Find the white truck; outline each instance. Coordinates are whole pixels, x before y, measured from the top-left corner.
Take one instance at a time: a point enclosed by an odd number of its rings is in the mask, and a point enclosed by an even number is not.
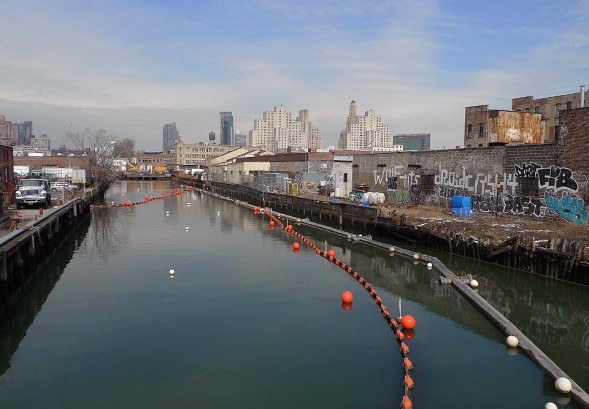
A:
[[[26,205],[35,205],[43,207],[45,209],[51,205],[51,201],[50,184],[48,180],[43,178],[25,178],[20,181],[18,190],[16,192],[16,208],[19,209]]]

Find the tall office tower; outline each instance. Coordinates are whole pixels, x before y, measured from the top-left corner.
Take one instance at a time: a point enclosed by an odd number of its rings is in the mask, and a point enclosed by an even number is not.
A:
[[[282,105],[275,107],[273,112],[264,112],[262,119],[259,118],[254,121],[254,129],[250,130],[249,137],[251,145],[256,147],[263,146],[272,152],[276,152],[288,149],[288,148],[317,149],[321,148],[321,140],[318,129],[312,127],[309,118],[309,110],[300,110],[297,118],[293,119],[291,113],[286,111]]]
[[[163,128],[163,148],[164,154],[175,150],[176,143],[180,140],[179,132],[178,132],[175,121],[164,125]]]
[[[372,110],[367,111],[363,116],[356,115],[356,103],[352,100],[349,110],[349,115],[346,122],[346,129],[341,131],[338,146],[341,149],[362,150],[384,148],[392,148],[393,144],[389,132],[389,126],[382,123],[381,118]]]
[[[234,145],[234,134],[233,117],[232,112],[220,112],[220,140],[221,144],[226,145]]]
[[[19,124],[19,129],[18,144],[21,145],[30,145],[31,134],[32,135],[33,134],[33,130],[32,121],[24,121],[23,123]]]

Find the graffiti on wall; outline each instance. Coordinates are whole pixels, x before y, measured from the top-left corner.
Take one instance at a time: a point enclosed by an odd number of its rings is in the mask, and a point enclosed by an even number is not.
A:
[[[566,167],[555,165],[543,166],[533,162],[526,162],[519,164],[515,164],[513,173],[494,174],[482,173],[468,173],[464,165],[461,173],[451,172],[439,166],[438,171],[434,176],[434,192],[411,191],[413,186],[419,185],[420,175],[412,171],[404,172],[405,168],[401,164],[373,171],[375,185],[385,186],[389,192],[389,198],[397,202],[407,204],[429,204],[440,203],[442,199],[450,199],[456,195],[471,196],[472,211],[478,212],[495,212],[503,214],[528,216],[543,218],[549,215],[556,215],[569,222],[581,225],[589,223],[589,213],[584,199],[577,196],[578,190],[589,188],[589,177],[575,172]],[[524,186],[533,191],[518,195],[517,189],[521,182],[522,193]]]

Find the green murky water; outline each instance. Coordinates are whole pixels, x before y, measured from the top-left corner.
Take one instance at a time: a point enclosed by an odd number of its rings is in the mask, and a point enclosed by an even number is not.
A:
[[[396,340],[370,296],[350,276],[304,247],[297,255],[292,250],[293,238],[277,228],[271,231],[266,220],[245,209],[200,194],[188,193],[132,208],[95,209],[92,220],[67,242],[11,318],[0,326],[0,408],[350,408],[398,408],[402,395],[402,361]],[[302,227],[300,231],[317,244],[327,241],[341,260],[354,266],[375,288],[389,309],[396,312],[399,297],[403,298],[403,312],[417,317],[415,334],[408,342],[416,389],[410,393],[415,408],[534,408],[553,400],[561,407],[576,407],[554,391],[551,380],[524,355],[507,353],[503,336],[451,288],[438,286],[434,273],[409,260]],[[482,295],[489,299],[586,389],[589,382],[588,307],[585,289],[543,280],[459,259],[449,261],[451,268],[478,274]],[[134,201],[171,190],[169,183],[131,182],[116,185],[107,193],[106,202]],[[345,289],[354,292],[353,309],[342,310],[340,295]],[[175,269],[175,278],[169,278],[168,270]]]

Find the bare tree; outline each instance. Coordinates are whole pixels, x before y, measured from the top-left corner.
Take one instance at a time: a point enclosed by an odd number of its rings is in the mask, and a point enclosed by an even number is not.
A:
[[[75,149],[89,151],[89,161],[90,167],[95,183],[99,186],[109,186],[116,178],[116,172],[114,166],[114,145],[117,139],[115,135],[102,128],[95,130],[86,127],[84,130],[76,132],[68,131],[66,134],[66,141]]]
[[[125,158],[129,160],[135,156],[135,140],[128,138],[123,138],[122,140],[115,142],[114,147],[113,154],[115,158]]]

